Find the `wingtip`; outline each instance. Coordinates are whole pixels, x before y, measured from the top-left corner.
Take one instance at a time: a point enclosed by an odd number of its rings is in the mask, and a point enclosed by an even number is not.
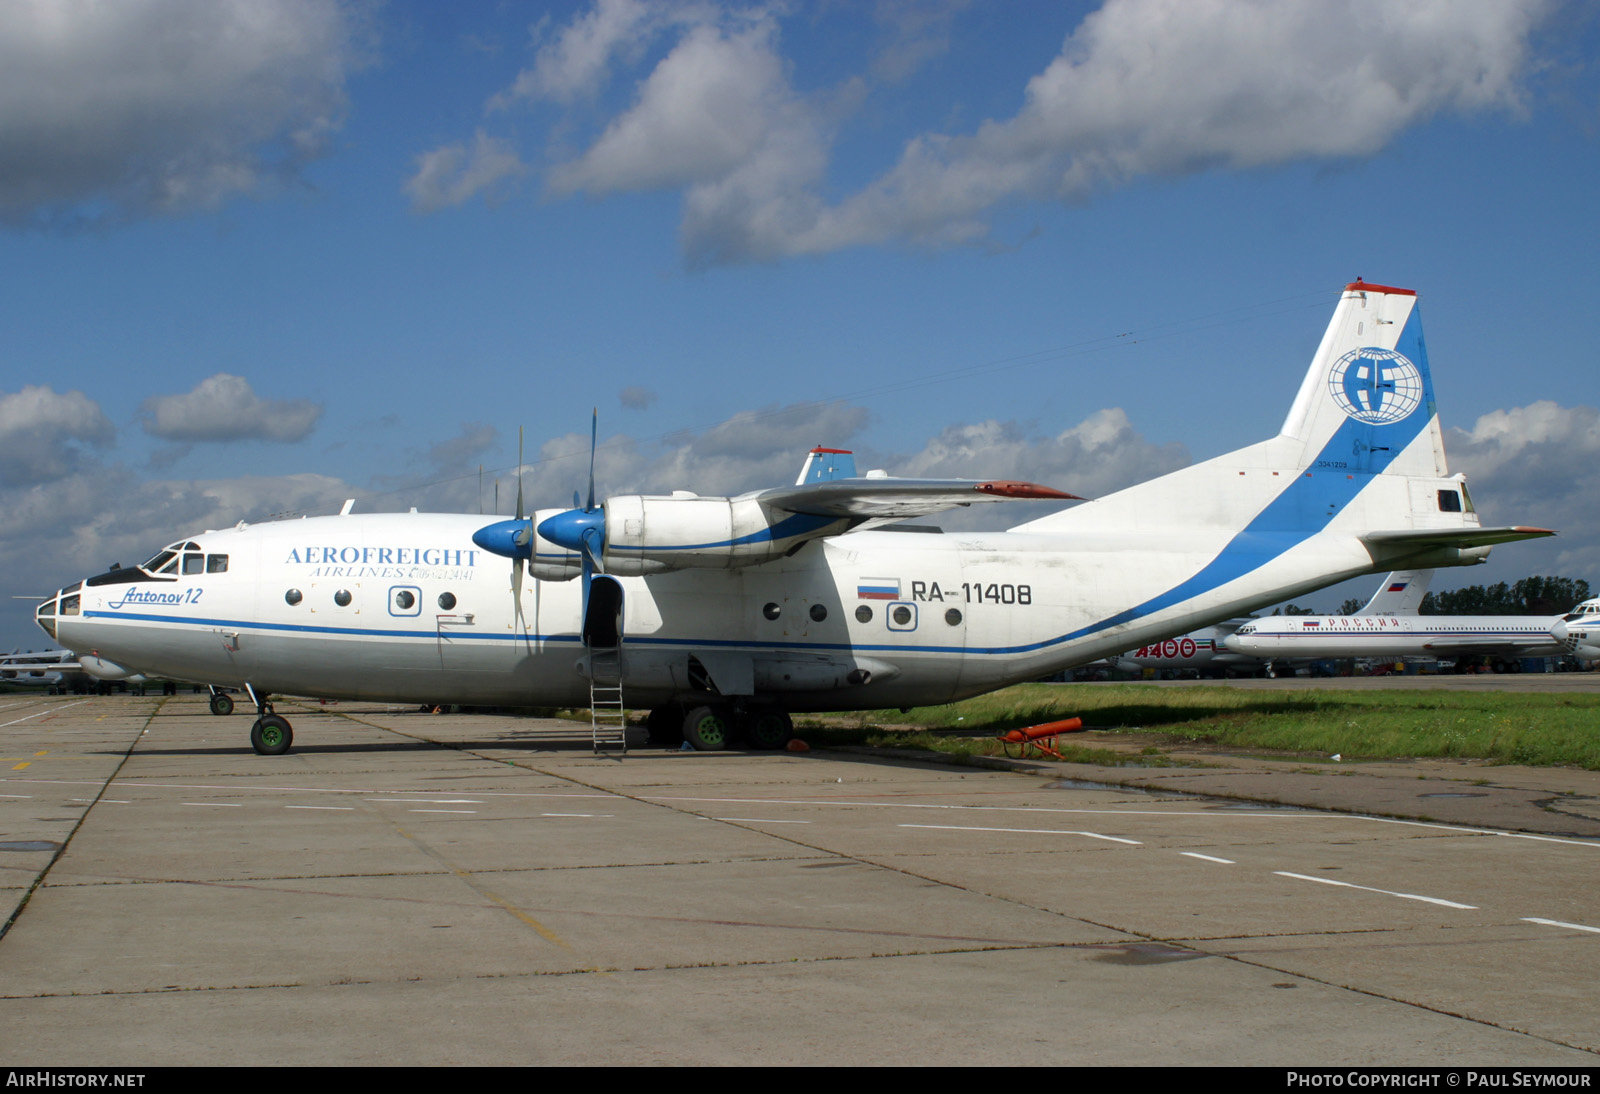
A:
[[[999,497],[1023,499],[1063,500],[1086,500],[1081,497],[1039,484],[1019,481],[1003,480],[994,480],[976,484],[975,490]]]

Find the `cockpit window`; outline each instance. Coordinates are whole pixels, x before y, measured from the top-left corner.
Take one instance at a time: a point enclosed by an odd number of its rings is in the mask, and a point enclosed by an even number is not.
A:
[[[176,574],[179,561],[179,555],[171,554],[168,561],[154,572],[166,574]]]
[[[229,556],[225,554],[208,554],[206,558],[206,573],[227,573]]]
[[[144,564],[141,568],[151,573],[159,572],[176,558],[175,552],[168,550],[163,550]]]
[[[205,557],[197,553],[186,553],[183,558],[182,571],[185,575],[204,573]]]

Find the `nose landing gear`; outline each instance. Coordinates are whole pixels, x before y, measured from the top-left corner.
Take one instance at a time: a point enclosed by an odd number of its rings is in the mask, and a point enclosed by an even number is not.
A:
[[[250,741],[255,752],[262,755],[279,755],[289,752],[293,739],[292,727],[288,720],[272,712],[272,707],[266,694],[258,694],[247,682],[245,690],[257,707],[258,715],[251,728]]]

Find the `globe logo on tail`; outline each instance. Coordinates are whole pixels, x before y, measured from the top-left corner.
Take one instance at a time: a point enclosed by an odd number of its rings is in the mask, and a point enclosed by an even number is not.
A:
[[[1399,352],[1372,347],[1364,347],[1347,353],[1337,360],[1331,371],[1329,381],[1334,400],[1348,417],[1364,423],[1378,425],[1395,423],[1409,416],[1423,401],[1423,381],[1420,371],[1412,361]]]

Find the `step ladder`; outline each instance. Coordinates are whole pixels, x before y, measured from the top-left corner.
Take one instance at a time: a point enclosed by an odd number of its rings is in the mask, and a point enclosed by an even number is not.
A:
[[[596,755],[604,749],[617,748],[626,754],[626,719],[622,691],[621,652],[619,647],[590,647],[590,699],[592,743]]]

